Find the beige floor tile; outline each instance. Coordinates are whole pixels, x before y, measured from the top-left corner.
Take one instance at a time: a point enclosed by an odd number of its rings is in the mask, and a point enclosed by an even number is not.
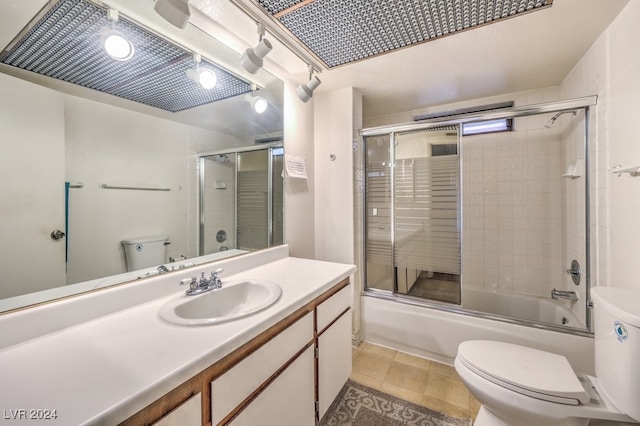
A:
[[[367,342],[363,348],[363,352],[380,356],[391,360],[394,359],[398,351],[388,348],[369,343]]]
[[[468,389],[458,379],[452,380],[452,378],[430,371],[425,392],[425,396],[437,399],[462,408],[467,414],[469,409],[469,398],[470,394]]]
[[[424,393],[427,383],[428,375],[428,371],[420,368],[398,362],[392,362],[388,372],[384,379],[385,383],[402,388],[408,391],[416,393]]]
[[[415,404],[421,405],[424,395],[420,393],[416,392],[412,392],[404,388],[391,384],[388,382],[383,382],[381,391],[401,399],[411,402]]]
[[[427,396],[423,396],[423,398],[420,405],[445,414],[456,417],[463,418],[469,418],[468,412],[469,411],[463,408],[438,399]]]
[[[452,366],[437,362],[431,362],[430,372],[434,373],[448,377],[458,377],[454,367]]]
[[[352,347],[352,364],[355,363],[355,362],[357,358],[362,352],[362,350],[356,347]]]
[[[388,358],[363,351],[353,363],[353,371],[362,374],[369,376],[376,379],[383,380],[387,374],[392,362],[392,360]]]
[[[382,391],[383,384],[383,380],[380,378],[376,378],[363,374],[353,371],[350,376],[350,379],[355,382],[359,383],[365,386]]]
[[[428,360],[391,349],[369,343],[363,342],[359,346],[353,348],[353,371],[350,378],[354,381],[397,397],[455,417],[468,418],[475,418],[480,407],[479,402],[470,393],[455,371],[452,366]]]
[[[431,366],[432,362],[426,359],[412,355],[402,352],[398,352],[395,357],[394,361],[420,368],[424,370],[428,372]]]

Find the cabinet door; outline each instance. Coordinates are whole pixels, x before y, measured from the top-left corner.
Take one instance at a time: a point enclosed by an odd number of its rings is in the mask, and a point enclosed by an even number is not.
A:
[[[246,358],[211,383],[212,424],[218,424],[283,366],[313,339],[313,314],[309,313],[272,339]]]
[[[352,321],[351,312],[351,308],[318,337],[318,380],[319,402],[319,418],[321,419],[351,374],[352,369],[351,326]]]
[[[303,353],[248,405],[229,424],[235,426],[281,426],[285,425],[306,426],[313,426],[315,422],[314,395],[314,348],[311,346]]]
[[[155,423],[154,426],[202,426],[202,411],[201,394],[199,393],[189,399]]]

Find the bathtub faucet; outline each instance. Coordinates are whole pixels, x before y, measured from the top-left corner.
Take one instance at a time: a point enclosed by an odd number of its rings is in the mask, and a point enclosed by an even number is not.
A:
[[[578,299],[576,292],[572,291],[565,291],[553,289],[551,292],[551,298],[554,299],[560,299],[573,301],[577,301]]]

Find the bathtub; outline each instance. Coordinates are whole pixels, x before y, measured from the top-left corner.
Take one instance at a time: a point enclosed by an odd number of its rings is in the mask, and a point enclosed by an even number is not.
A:
[[[418,305],[397,297],[382,297],[365,294],[361,298],[361,306],[362,336],[364,341],[392,348],[404,352],[452,365],[459,344],[464,341],[482,339],[504,341],[564,355],[576,371],[594,375],[594,342],[592,336],[576,335],[468,315]]]
[[[580,320],[568,307],[563,301],[537,296],[472,286],[464,286],[462,290],[462,305],[464,309],[478,311],[503,316],[517,318],[537,322],[555,324],[560,326],[564,325],[569,327],[584,328],[585,320]]]

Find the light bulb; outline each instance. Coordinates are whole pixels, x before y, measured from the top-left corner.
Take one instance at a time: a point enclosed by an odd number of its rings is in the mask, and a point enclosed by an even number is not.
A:
[[[206,89],[211,89],[216,86],[217,79],[216,75],[212,70],[204,68],[200,68],[199,71],[199,75],[198,80],[202,87]]]
[[[102,35],[103,39],[104,47],[108,55],[112,58],[119,61],[124,61],[130,59],[134,53],[134,48],[132,44],[121,32],[112,29],[108,29],[103,31]]]
[[[207,68],[191,68],[186,71],[187,77],[195,81],[199,84],[206,89],[211,89],[216,86],[217,80],[216,73],[212,70]]]
[[[261,114],[265,112],[268,107],[268,103],[267,100],[259,96],[254,96],[248,94],[243,97],[251,106],[251,107],[256,113]]]
[[[259,114],[261,114],[267,110],[268,104],[266,100],[264,98],[260,97],[254,97],[252,102],[252,106],[255,112]]]

